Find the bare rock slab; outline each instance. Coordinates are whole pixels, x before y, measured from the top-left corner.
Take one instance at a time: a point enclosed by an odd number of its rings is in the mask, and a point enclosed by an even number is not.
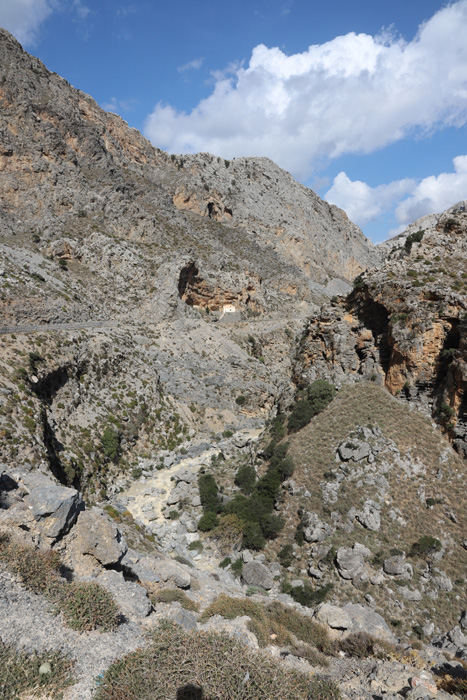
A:
[[[57,539],[68,532],[76,520],[80,511],[84,507],[81,496],[77,490],[60,485],[45,475],[39,472],[33,472],[23,476],[23,481],[29,493],[25,495],[24,500],[30,508],[39,528],[44,535],[52,539]]]
[[[250,561],[244,565],[242,572],[242,580],[247,585],[261,587],[266,590],[272,589],[273,583],[273,577],[269,569],[265,565],[255,561]]]

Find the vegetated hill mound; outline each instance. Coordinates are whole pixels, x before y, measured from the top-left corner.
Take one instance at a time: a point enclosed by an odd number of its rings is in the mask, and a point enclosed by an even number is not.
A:
[[[49,72],[41,62],[25,53],[10,34],[0,31],[0,63],[3,77],[0,92],[2,143],[0,157],[2,209],[0,227],[13,281],[4,294],[3,315],[14,323],[38,316],[43,320],[88,319],[97,315],[141,315],[148,320],[170,316],[180,299],[190,305],[219,311],[228,302],[251,312],[268,312],[303,302],[305,306],[327,293],[323,288],[333,277],[348,281],[379,259],[375,248],[340,210],[326,204],[267,159],[239,159],[230,163],[214,156],[171,157],[153,146],[115,114],[104,112],[91,98],[70,86],[65,79]],[[63,311],[63,295],[70,297]]]
[[[299,432],[289,437],[289,453],[297,467],[290,481],[286,483],[279,513],[287,518],[287,526],[272,547],[276,552],[295,538],[292,577],[305,567],[317,587],[333,583],[332,599],[341,603],[345,600],[368,602],[379,610],[387,620],[394,620],[395,630],[432,632],[431,622],[441,631],[453,625],[467,602],[465,575],[467,564],[467,513],[465,507],[466,465],[421,412],[414,410],[370,381],[343,386],[329,406]]]
[[[323,376],[339,382],[344,379],[365,377],[383,385],[393,394],[398,394],[422,407],[434,417],[459,451],[467,455],[467,271],[467,208],[465,202],[461,202],[439,215],[433,215],[413,224],[389,249],[386,261],[377,271],[367,273],[356,279],[353,292],[346,298],[341,298],[323,308],[321,314],[312,318],[302,339],[295,375],[299,385]]]

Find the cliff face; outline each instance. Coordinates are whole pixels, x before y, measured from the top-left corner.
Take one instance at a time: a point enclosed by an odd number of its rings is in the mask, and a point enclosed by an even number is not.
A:
[[[381,268],[358,279],[351,295],[334,303],[310,321],[302,343],[300,359],[296,369],[297,382],[323,375],[334,376],[341,381],[346,377],[363,377],[384,385],[392,394],[403,396],[424,406],[446,430],[460,451],[467,453],[466,381],[467,377],[467,274],[465,270],[467,247],[467,206],[462,202],[438,216],[414,224],[399,241],[399,245],[387,244],[388,258]]]

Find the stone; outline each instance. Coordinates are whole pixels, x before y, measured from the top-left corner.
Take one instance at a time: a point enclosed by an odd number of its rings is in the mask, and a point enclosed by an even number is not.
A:
[[[23,476],[22,480],[28,490],[28,494],[24,496],[24,500],[30,508],[40,530],[45,536],[55,540],[67,533],[75,522],[80,511],[84,506],[81,496],[77,490],[60,485],[45,475],[39,472],[32,472]]]
[[[370,608],[359,604],[350,603],[343,606],[343,610],[348,614],[352,622],[352,627],[348,630],[351,632],[366,632],[374,637],[394,643],[395,639],[393,634],[383,617]]]
[[[104,566],[114,565],[120,562],[127,550],[126,542],[115,523],[101,509],[94,508],[81,512],[74,529],[73,551],[86,555],[91,555]]]
[[[363,555],[348,547],[341,547],[337,552],[336,559],[338,571],[341,577],[345,579],[350,580],[354,578],[364,570],[364,562]]]
[[[329,626],[333,629],[338,629],[347,630],[351,628],[353,624],[350,615],[342,608],[329,604],[323,603],[316,608],[315,616],[318,621]]]
[[[332,534],[332,528],[326,523],[321,520],[317,514],[313,513],[306,514],[307,525],[304,530],[303,534],[305,541],[310,543],[321,542],[328,536]]]
[[[159,578],[166,583],[170,579],[178,587],[183,589],[191,587],[191,577],[185,567],[171,560],[164,559],[166,560],[154,560],[154,569]]]
[[[119,608],[124,616],[131,620],[139,620],[149,615],[152,607],[146,589],[137,583],[130,581],[125,581],[122,573],[112,570],[106,570],[97,577],[96,582],[112,594]]]
[[[242,576],[242,582],[246,585],[261,587],[267,590],[271,589],[273,585],[273,578],[271,573],[265,565],[256,561],[251,561],[243,565]]]
[[[358,512],[356,515],[356,519],[367,529],[374,531],[378,531],[381,526],[379,507],[375,503],[371,501],[366,501],[363,510]]]
[[[461,614],[459,618],[459,622],[460,626],[463,630],[467,630],[467,610],[464,610]]]
[[[413,576],[413,566],[405,561],[405,555],[397,555],[388,558],[384,560],[383,564],[383,568],[384,572],[392,576],[399,577],[406,579],[411,579]]]
[[[448,592],[452,591],[453,586],[451,580],[444,571],[436,570],[436,575],[432,577],[432,581],[435,586],[440,590],[444,592]]]
[[[353,460],[355,463],[369,457],[371,450],[369,443],[365,442],[361,442],[355,439],[353,439],[341,444],[338,448],[338,452],[342,460],[345,461]]]

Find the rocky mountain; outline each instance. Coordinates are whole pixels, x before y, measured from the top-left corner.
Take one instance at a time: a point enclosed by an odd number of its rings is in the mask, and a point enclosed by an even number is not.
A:
[[[397,238],[375,248],[341,210],[327,204],[266,158],[239,158],[229,161],[207,154],[169,156],[24,51],[11,35],[0,29],[0,686],[6,698],[31,697],[41,688],[46,697],[143,700],[155,697],[199,698],[347,698],[351,700],[466,697],[467,622],[466,413],[466,202],[416,222]]]

